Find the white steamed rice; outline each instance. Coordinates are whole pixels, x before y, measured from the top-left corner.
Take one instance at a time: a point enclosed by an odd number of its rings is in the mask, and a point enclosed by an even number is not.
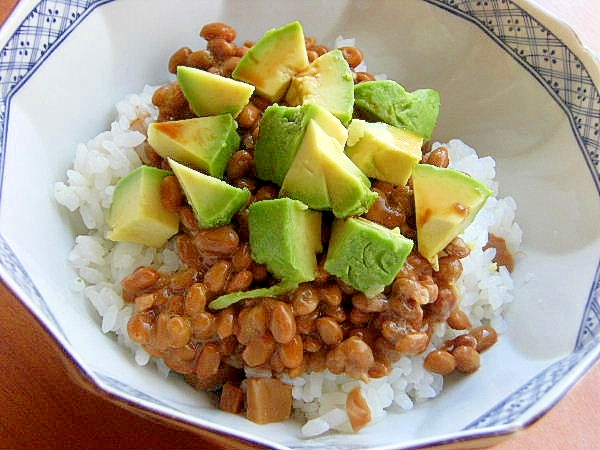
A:
[[[174,272],[182,267],[172,244],[158,250],[131,243],[115,243],[105,238],[107,215],[116,183],[119,179],[142,163],[134,149],[145,141],[145,136],[131,127],[136,120],[143,120],[148,123],[156,118],[158,111],[150,102],[154,88],[146,86],[140,94],[129,96],[116,105],[117,116],[110,128],[76,149],[73,167],[66,172],[66,180],[55,184],[55,199],[81,219],[87,231],[75,237],[75,244],[68,257],[77,274],[71,289],[82,293],[98,312],[102,332],[114,334],[120,343],[130,349],[137,364],[146,365],[152,360],[165,376],[170,372],[162,360],[153,358],[138,344],[131,341],[127,333],[127,322],[133,311],[131,304],[126,304],[121,297],[120,280],[140,265],[149,265],[166,272]],[[308,438],[333,430],[352,432],[345,409],[346,396],[355,386],[361,386],[375,423],[391,411],[408,411],[423,401],[437,396],[443,388],[443,377],[425,370],[422,364],[427,351],[421,355],[401,358],[395,365],[390,375],[365,383],[343,375],[339,376],[329,372],[307,373],[300,377],[283,380],[293,385],[294,412],[303,423],[302,434]],[[510,253],[517,254],[521,241],[521,231],[515,220],[516,204],[512,198],[490,198],[475,220],[461,237],[471,248],[471,254],[462,260],[464,271],[458,283],[462,308],[469,316],[474,326],[489,324],[501,333],[505,330],[502,314],[513,299],[513,283],[508,270],[493,263],[495,249],[482,250],[489,232],[505,239]],[[495,181],[495,161],[489,157],[479,158],[475,150],[455,139],[443,144],[449,149],[451,167],[466,172],[485,183],[498,195],[498,187]],[[431,344],[431,349],[459,333],[440,323],[436,328]],[[250,372],[246,375],[258,376],[271,374]]]

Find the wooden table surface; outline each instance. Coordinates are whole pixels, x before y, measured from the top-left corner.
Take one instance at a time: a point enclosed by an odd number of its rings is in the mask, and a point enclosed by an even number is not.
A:
[[[29,311],[0,283],[0,375],[0,448],[20,449],[29,448],[140,448],[180,449],[189,448],[217,448],[195,434],[152,421],[132,413],[83,389],[69,374],[71,370],[61,350],[34,319]],[[564,450],[600,450],[600,361],[592,368],[551,411],[530,427],[506,441],[491,448],[491,450]],[[536,0],[539,4],[569,23],[588,47],[600,56],[600,0]],[[0,23],[4,22],[18,0],[0,0]]]

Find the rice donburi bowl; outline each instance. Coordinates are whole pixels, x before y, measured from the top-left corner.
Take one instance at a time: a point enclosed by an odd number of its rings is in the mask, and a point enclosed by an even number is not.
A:
[[[3,279],[55,338],[79,369],[79,379],[100,395],[217,440],[237,439],[276,448],[379,448],[424,446],[475,438],[500,439],[533,423],[556,403],[598,356],[598,314],[596,290],[599,242],[596,162],[599,64],[582,47],[567,26],[528,0],[497,2],[410,0],[399,2],[283,2],[225,2],[193,3],[182,0],[144,2],[144,15],[139,15],[140,0],[72,2],[19,2],[14,19],[0,30],[7,43],[0,55],[3,90],[0,94],[3,178],[0,217]],[[481,355],[481,366],[475,374],[445,376],[442,393],[430,401],[405,402],[408,411],[392,404],[381,421],[376,417],[358,433],[328,432],[305,440],[300,432],[308,417],[260,426],[240,415],[220,411],[206,394],[197,391],[171,370],[167,378],[154,361],[141,366],[134,362],[124,334],[105,332],[123,317],[118,294],[100,314],[82,292],[67,256],[77,235],[90,234],[78,212],[72,213],[54,202],[52,188],[58,179],[67,183],[76,153],[95,155],[78,149],[78,142],[116,142],[127,147],[139,145],[141,136],[122,133],[135,118],[139,104],[151,104],[151,91],[142,93],[145,82],[157,87],[167,82],[165,66],[171,54],[188,41],[193,49],[206,47],[196,30],[203,21],[223,21],[237,26],[240,44],[245,38],[257,39],[267,28],[298,19],[323,42],[334,44],[337,35],[354,36],[373,74],[384,73],[411,89],[438,88],[443,103],[434,137],[448,147],[455,136],[477,149],[480,156],[494,156],[498,187],[493,198],[514,197],[524,237],[512,277],[514,300],[504,315],[508,325],[495,324],[500,338],[492,348]],[[381,394],[391,385],[401,392],[408,381],[424,395],[432,393],[422,364],[404,362],[382,386]],[[116,246],[113,280],[123,278],[148,261],[151,250],[144,253],[122,243]],[[492,179],[491,161],[481,157],[477,180]],[[315,376],[304,385],[308,394],[329,383]],[[121,179],[130,171],[113,160],[112,168]],[[467,311],[476,299],[463,297],[461,304]],[[110,135],[87,141],[101,130],[111,130]],[[479,287],[492,294],[493,279]],[[325,428],[320,420],[312,423],[314,433]],[[165,268],[176,261],[163,252]],[[114,104],[131,92],[139,92],[125,101]],[[141,257],[128,268],[133,254]],[[482,317],[487,309],[473,308]],[[51,17],[43,7],[53,5]],[[470,272],[463,258],[463,274]]]
[[[321,112],[305,113],[297,97],[267,87],[243,92],[242,106],[225,114],[235,119],[234,132],[221,133],[219,151],[231,149],[220,170],[211,160],[198,170],[210,179],[210,190],[234,189],[241,202],[226,218],[202,227],[211,214],[200,212],[207,199],[195,199],[182,174],[194,164],[181,159],[181,153],[161,153],[161,141],[151,135],[170,126],[197,120],[199,107],[181,82],[182,67],[236,82],[236,69],[257,43],[236,41],[236,30],[223,23],[209,23],[201,30],[207,49],[176,48],[166,66],[176,79],[127,97],[116,106],[117,116],[110,129],[78,147],[73,166],[55,188],[57,201],[80,216],[87,231],[77,236],[69,260],[79,275],[72,287],[83,294],[100,314],[102,331],[116,335],[119,343],[131,350],[137,365],[155,365],[162,373],[182,374],[188,384],[209,392],[218,408],[243,415],[257,423],[277,422],[296,415],[301,421],[301,432],[306,438],[332,431],[355,432],[393,412],[405,411],[442,393],[445,375],[476,373],[488,350],[505,330],[503,313],[513,298],[512,271],[522,234],[515,220],[516,203],[509,197],[499,197],[493,158],[478,156],[474,149],[456,138],[443,143],[430,139],[435,127],[422,128],[418,115],[389,127],[403,130],[403,142],[417,142],[419,167],[452,174],[448,183],[460,176],[479,185],[467,191],[487,192],[472,209],[452,199],[454,209],[467,218],[435,253],[424,255],[424,220],[418,219],[423,197],[411,171],[400,184],[365,175],[358,156],[353,161],[340,150],[365,136],[364,123],[385,123],[373,110],[356,107],[355,86],[396,82],[369,73],[358,43],[341,37],[329,48],[309,37],[302,39],[303,68],[287,69],[287,87],[295,77],[313,75],[308,66],[318,73],[320,57],[338,52],[350,75],[352,120],[336,110],[335,126]],[[122,222],[114,219],[116,194],[126,190],[119,183],[141,168],[150,174],[161,210],[174,224],[161,226],[168,229],[164,242],[148,244],[146,232],[130,234],[114,232]],[[292,152],[308,159],[311,172],[324,171],[314,182],[328,185],[328,195],[309,195],[286,175],[302,162],[290,161],[282,179],[268,172],[273,165],[265,129],[290,123],[299,137],[289,133],[275,144],[278,149],[299,140]],[[372,258],[395,266],[390,280],[372,282],[379,266],[362,266],[351,255],[358,247],[343,251],[344,242],[364,245],[352,237],[362,232],[378,237],[363,246],[371,251],[382,245]],[[277,245],[287,237],[276,233],[288,227],[296,233],[289,241],[294,255],[305,252],[309,278],[297,278],[278,266],[286,247]],[[257,207],[282,200],[295,219],[275,228],[266,228],[275,216],[257,222]],[[340,158],[350,170],[339,172],[363,196],[350,207],[337,203],[340,180],[327,180],[328,174],[337,173]],[[325,135],[334,153],[310,147],[308,133],[336,133],[342,121],[342,144]],[[133,197],[122,209],[135,209],[142,199]],[[423,101],[421,114],[431,114],[432,101]],[[262,233],[265,243],[260,255],[257,235]],[[334,154],[329,165],[318,168],[323,159]],[[311,224],[318,215],[318,240]],[[312,202],[330,201],[326,206],[309,207]],[[297,209],[298,196],[310,204]],[[338,247],[342,262],[331,260]],[[389,246],[383,235],[402,249]],[[362,278],[347,275],[363,271]],[[360,124],[361,133],[350,132]],[[324,154],[317,161],[309,155]],[[428,183],[424,192],[436,188]]]

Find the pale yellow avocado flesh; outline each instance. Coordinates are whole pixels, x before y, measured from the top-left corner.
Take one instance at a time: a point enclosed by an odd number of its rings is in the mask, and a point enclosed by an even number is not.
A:
[[[328,191],[331,203],[331,207],[335,217],[342,218],[354,215],[360,215],[368,211],[379,195],[372,191],[370,181],[364,173],[343,153],[338,156],[331,152],[326,154],[322,162],[323,171],[327,174],[326,178]]]
[[[161,182],[167,176],[172,175],[172,172],[148,166],[140,166],[121,179],[116,185],[107,221],[110,230],[107,234],[107,238],[114,241],[131,242],[158,248],[163,246],[179,229],[179,218],[178,214],[167,210],[163,205],[161,199]]]
[[[247,104],[255,89],[252,85],[203,70],[185,66],[177,66],[177,78],[183,93],[187,100],[193,112],[200,117],[230,113],[235,119]]]
[[[164,158],[171,158],[181,163],[206,172],[218,178],[223,176],[227,163],[233,152],[239,148],[240,138],[237,132],[237,123],[229,113],[215,116],[200,117],[182,120],[151,123],[148,128],[148,142],[157,153]]]
[[[301,24],[296,21],[279,28],[269,30],[258,40],[242,58],[231,75],[233,79],[245,82],[255,86],[256,90],[260,95],[273,102],[280,100],[285,94],[294,75],[307,67],[309,63],[307,54],[304,34]]]
[[[327,135],[335,140],[340,145],[335,147],[338,148],[341,153],[348,138],[348,130],[330,111],[318,104],[314,104],[310,111],[314,111],[313,119],[317,122],[320,127]]]
[[[280,191],[280,196],[289,196],[302,201],[314,209],[323,210],[331,207],[326,178],[322,165],[318,162],[320,158],[318,153],[324,151],[340,151],[341,146],[335,144],[338,143],[327,135],[313,118],[309,123],[297,153],[283,181]],[[323,150],[324,146],[331,150]]]
[[[415,163],[419,162],[422,156],[421,148],[423,144],[423,137],[404,129],[395,127],[382,122],[368,122],[358,119],[353,119],[348,128],[349,135],[345,151],[350,158],[367,176],[401,186],[406,184],[412,173],[412,169]]]
[[[347,130],[335,116],[319,105],[310,104],[294,107],[284,106],[275,104],[267,107],[261,120],[259,136],[255,146],[254,157],[257,176],[262,179],[272,181],[277,184],[281,185],[306,135],[306,130],[311,119],[315,120],[323,131],[337,142],[336,150],[342,153],[348,134]]]
[[[351,70],[340,49],[334,49],[320,56],[310,63],[307,69],[295,75],[292,79],[285,98],[288,105],[293,106],[311,103],[320,105],[330,112],[346,126],[352,118],[354,101],[354,82]]]
[[[180,184],[190,205],[195,213],[201,228],[210,228],[222,225],[229,224],[234,214],[247,204],[250,197],[250,190],[238,188],[222,180],[200,172],[190,168],[169,158],[169,164]]]
[[[361,214],[367,211],[377,196],[370,188],[370,183],[368,179],[352,162],[343,152],[338,141],[330,137],[320,126],[316,120],[311,119],[308,125],[301,145],[283,181],[280,195],[287,196],[300,200],[313,209],[331,209],[336,217],[344,217],[355,214]]]
[[[486,201],[493,193],[486,185],[464,173],[448,168],[441,168],[426,164],[415,164],[412,177],[414,194],[417,236],[417,245],[419,253],[430,262],[435,270],[439,269],[438,254],[471,223]]]

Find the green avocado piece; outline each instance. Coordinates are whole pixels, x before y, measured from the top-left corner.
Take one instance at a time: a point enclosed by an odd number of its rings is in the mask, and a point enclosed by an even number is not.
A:
[[[141,165],[119,180],[115,188],[107,220],[110,230],[107,234],[107,238],[114,241],[132,242],[156,248],[162,247],[179,229],[179,215],[163,207],[161,199],[161,184],[164,177],[172,175],[172,172],[149,166]]]
[[[148,128],[148,142],[157,153],[164,158],[171,158],[181,163],[202,171],[218,178],[223,176],[228,162],[233,152],[239,148],[241,138],[237,132],[237,123],[230,113],[221,115],[187,119],[183,120],[151,123]]]
[[[406,129],[395,127],[383,122],[369,122],[359,119],[353,119],[348,128],[349,135],[345,151],[352,161],[369,177],[392,183],[396,185],[405,186],[412,172],[413,165],[421,160],[422,156],[421,148],[424,142],[422,137]]]
[[[282,183],[279,195],[283,197],[290,197],[301,201],[314,210],[324,210],[331,209],[331,202],[327,185],[326,174],[320,160],[324,158],[323,153],[331,152],[338,154],[340,150],[329,136],[324,133],[314,120],[310,120],[303,139]]]
[[[321,213],[311,210],[302,202],[288,198],[280,198],[259,201],[251,204],[248,217],[250,249],[253,259],[260,264],[265,264],[268,270],[276,277],[284,281],[298,283],[315,280],[317,270],[317,263],[316,254],[322,252],[321,227]]]
[[[169,158],[168,162],[173,172],[177,178],[185,194],[188,201],[195,213],[201,227],[208,228],[228,224],[235,213],[247,204],[250,197],[250,190],[237,188],[218,178],[210,176],[190,168]]]
[[[466,174],[450,168],[442,168],[427,164],[415,164],[412,177],[414,194],[417,235],[417,245],[419,253],[430,262],[434,269],[438,271],[438,253],[442,250],[472,222],[479,211],[486,201],[493,193],[485,184]]]
[[[382,121],[394,126],[410,130],[426,139],[430,139],[438,119],[440,107],[440,97],[438,92],[432,89],[419,89],[408,93],[405,88],[393,80],[377,80],[364,82],[355,85],[354,89],[355,101],[355,110],[362,117],[372,122]]]
[[[226,308],[242,300],[246,299],[262,297],[276,297],[290,292],[299,286],[298,282],[281,281],[280,283],[264,288],[258,288],[245,291],[237,291],[222,295],[216,298],[209,303],[208,307],[214,310],[218,310]]]
[[[314,119],[326,133],[340,143],[342,152],[348,135],[348,131],[335,116],[321,106],[314,104],[305,104],[301,106],[292,107],[273,104],[266,109],[260,123],[259,135],[255,147],[254,158],[257,176],[262,179],[281,185],[291,164],[295,157],[304,137],[309,121]]]
[[[336,158],[329,152],[329,158],[325,158],[321,161],[323,170],[326,174],[328,192],[331,200],[331,208],[335,217],[342,218],[354,215],[359,215],[368,211],[379,195],[370,189],[371,185],[369,180],[365,174],[345,155]]]
[[[245,82],[254,86],[259,94],[272,102],[280,100],[284,95],[293,76],[307,67],[309,63],[307,53],[303,29],[301,23],[296,21],[279,28],[269,30],[257,41],[241,59],[232,74],[233,79]]]
[[[414,245],[413,241],[403,236],[398,228],[390,229],[363,218],[352,217],[344,219],[338,219],[334,221],[324,268],[329,273],[339,278],[351,286],[370,297],[382,292],[384,288],[392,282],[404,264]]]
[[[235,119],[248,103],[254,91],[254,86],[209,72],[192,67],[178,66],[177,71],[177,78],[183,93],[187,100],[192,111],[199,117],[230,113]]]
[[[346,127],[353,116],[354,100],[354,82],[351,70],[340,49],[336,49],[323,54],[310,63],[307,69],[298,73],[292,78],[290,86],[286,94],[285,99],[288,105],[295,106],[307,103],[315,103],[321,105],[339,119]]]
[[[314,209],[331,209],[336,217],[345,217],[351,215],[358,215],[366,212],[378,196],[370,188],[370,181],[362,171],[343,153],[343,149],[338,142],[327,135],[315,120],[311,120],[307,126],[305,136],[281,186],[280,195],[290,197],[301,201]]]

